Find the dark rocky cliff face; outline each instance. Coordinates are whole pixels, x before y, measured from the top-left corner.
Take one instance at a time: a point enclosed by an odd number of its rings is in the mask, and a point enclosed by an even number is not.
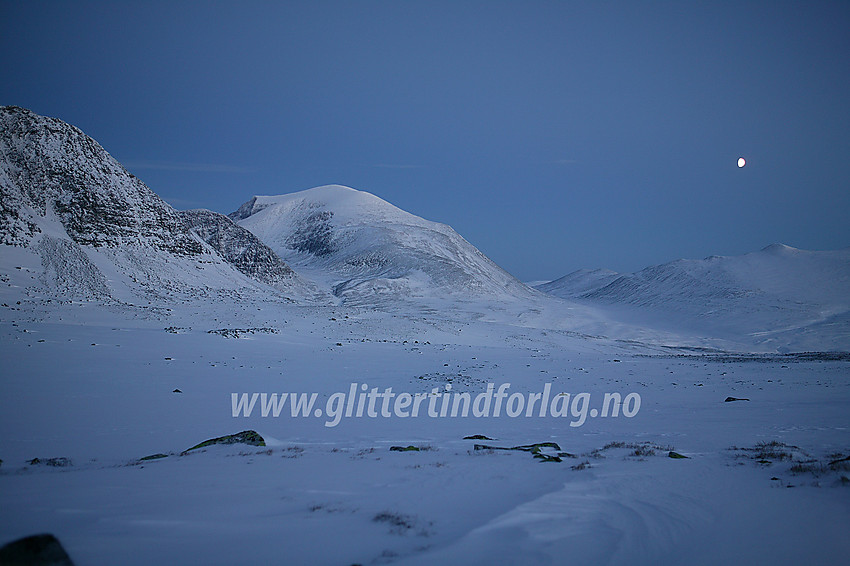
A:
[[[179,213],[195,233],[237,269],[248,276],[270,285],[275,285],[292,280],[295,276],[294,271],[272,250],[247,230],[237,225],[226,216],[207,210],[190,210]]]
[[[237,222],[254,214],[266,207],[257,204],[257,197],[254,197],[240,206],[238,210],[227,215],[232,221]]]
[[[128,172],[97,143],[77,128],[54,118],[42,117],[28,110],[16,107],[0,107],[0,203],[0,243],[23,245],[39,231],[33,216],[56,215],[70,237],[79,244],[97,247],[130,244],[148,245],[178,255],[195,255],[201,253],[202,247],[189,233],[181,216],[137,178]]]
[[[40,116],[21,107],[0,107],[0,245],[25,246],[41,256],[45,271],[41,279],[46,287],[61,295],[81,296],[98,300],[111,294],[105,277],[87,256],[96,249],[102,258],[114,264],[133,286],[146,288],[143,294],[168,289],[185,293],[211,292],[206,282],[198,279],[198,272],[216,263],[217,284],[240,286],[239,279],[230,267],[254,280],[311,301],[318,295],[315,286],[299,277],[278,255],[249,232],[223,215],[204,210],[180,212],[170,206],[106,152],[102,146],[75,127],[54,118]]]

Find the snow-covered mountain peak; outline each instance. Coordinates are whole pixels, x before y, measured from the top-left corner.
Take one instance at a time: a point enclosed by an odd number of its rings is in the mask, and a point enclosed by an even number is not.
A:
[[[527,294],[534,292],[501,269],[447,225],[426,220],[398,208],[371,193],[337,185],[328,185],[290,194],[274,196],[255,196],[230,216],[258,237],[298,269],[326,282],[333,293],[347,301],[369,303],[395,298],[454,295],[467,297]]]
[[[371,193],[340,185],[326,185],[288,194],[269,196],[255,196],[229,216],[236,221],[243,220],[260,212],[272,208],[276,210],[272,213],[266,213],[266,222],[270,221],[272,217],[289,215],[298,210],[309,210],[314,213],[319,210],[329,211],[332,215],[335,224],[348,226],[387,223],[408,224],[435,229],[444,226],[438,223],[426,221],[395,206]]]
[[[272,206],[279,205],[286,206],[299,199],[308,199],[319,203],[323,202],[333,205],[339,200],[343,200],[355,193],[368,194],[349,187],[338,185],[325,185],[294,193],[277,195],[256,195],[244,204],[236,211],[228,215],[235,221],[244,219]]]
[[[759,253],[764,253],[778,255],[782,254],[787,255],[803,252],[805,253],[806,251],[779,243],[774,243],[762,249]]]

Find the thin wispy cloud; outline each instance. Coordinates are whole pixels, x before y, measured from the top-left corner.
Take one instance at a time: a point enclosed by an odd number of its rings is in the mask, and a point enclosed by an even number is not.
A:
[[[252,168],[223,164],[199,163],[179,162],[157,161],[130,161],[123,163],[127,169],[140,170],[155,170],[178,171],[211,173],[249,173],[257,170]]]
[[[162,196],[163,200],[164,200],[173,207],[179,210],[206,208],[202,202],[194,200],[175,198],[167,196]]]
[[[400,164],[376,164],[372,167],[378,168],[391,169],[415,169],[422,168],[422,165]]]

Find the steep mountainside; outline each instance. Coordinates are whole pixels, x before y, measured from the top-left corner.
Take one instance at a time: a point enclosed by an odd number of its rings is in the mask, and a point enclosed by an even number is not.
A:
[[[333,293],[348,303],[372,303],[395,299],[451,296],[457,299],[474,299],[484,297],[529,297],[537,294],[500,268],[448,226],[426,220],[401,210],[372,194],[333,184],[287,195],[254,197],[230,216],[242,226],[250,230],[296,268],[326,282]]]
[[[145,297],[174,293],[204,296],[226,290],[271,286],[297,297],[309,287],[265,245],[221,215],[201,212],[179,213],[124,168],[96,142],[72,125],[16,107],[1,107],[0,112],[0,245],[21,247],[39,256],[45,273],[39,278],[46,290],[65,296],[91,299]]]
[[[236,224],[226,216],[212,211],[200,209],[179,212],[191,230],[238,270],[247,276],[272,286],[284,285],[295,282],[299,279],[293,270],[272,250],[247,230]]]
[[[3,209],[0,215],[0,233],[5,244],[22,244],[41,231],[33,217],[55,215],[69,236],[78,244],[99,247],[141,243],[175,254],[191,256],[202,253],[202,247],[188,232],[185,224],[177,212],[126,170],[96,142],[75,127],[54,118],[43,117],[21,108],[4,106],[0,111],[0,188]]]

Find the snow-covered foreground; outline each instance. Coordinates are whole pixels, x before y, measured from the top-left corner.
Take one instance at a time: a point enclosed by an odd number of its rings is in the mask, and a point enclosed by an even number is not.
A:
[[[669,350],[500,323],[460,321],[434,314],[389,314],[351,308],[238,303],[192,303],[164,308],[7,301],[0,314],[0,348],[4,375],[0,385],[0,544],[37,532],[55,533],[77,564],[234,563],[340,564],[606,564],[829,563],[850,553],[850,464],[837,461],[850,455],[850,361],[780,357],[697,357]],[[488,383],[511,383],[510,392],[591,393],[590,408],[600,408],[604,393],[639,393],[642,406],[632,418],[588,418],[582,426],[570,426],[575,417],[427,417],[349,417],[328,428],[324,417],[291,417],[287,406],[279,417],[232,417],[231,393],[317,393],[319,408],[335,392],[348,392],[351,383],[415,394],[452,384],[453,392],[483,393]],[[239,444],[182,452],[204,440],[253,429],[266,439],[265,447]],[[541,451],[562,461],[543,461],[527,451],[475,449],[475,444],[506,448],[537,443],[558,443]],[[392,446],[415,446],[421,450],[391,451]],[[493,440],[463,440],[469,435],[485,435]],[[168,457],[141,461],[154,453]]]

